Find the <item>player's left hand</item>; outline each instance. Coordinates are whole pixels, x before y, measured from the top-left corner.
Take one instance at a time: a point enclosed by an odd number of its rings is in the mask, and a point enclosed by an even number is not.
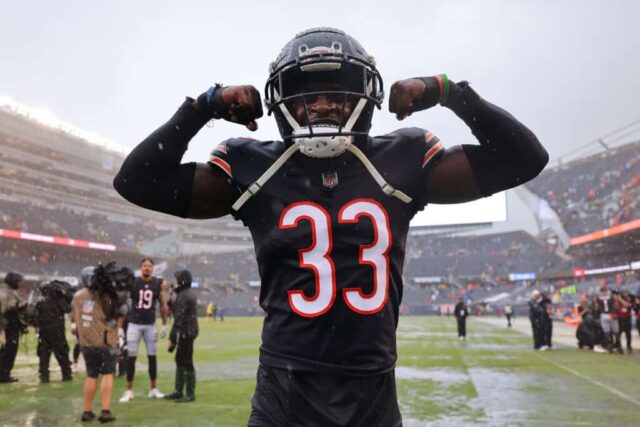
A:
[[[424,110],[433,107],[439,103],[443,95],[439,81],[437,77],[428,77],[426,78],[414,78],[397,81],[391,86],[389,102],[389,111],[396,114],[397,120],[402,120],[410,115],[414,112]]]
[[[175,344],[169,338],[167,348],[168,352],[173,352],[175,348]]]
[[[161,328],[160,334],[160,338],[164,339],[167,335],[167,330],[166,325],[163,325]]]

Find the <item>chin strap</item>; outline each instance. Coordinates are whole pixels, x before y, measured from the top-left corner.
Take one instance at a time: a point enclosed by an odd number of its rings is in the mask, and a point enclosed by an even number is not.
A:
[[[347,150],[354,154],[363,164],[370,174],[386,195],[396,197],[405,203],[412,203],[412,198],[401,191],[396,189],[389,184],[388,184],[361,150],[353,144],[347,147]]]
[[[254,195],[261,189],[264,185],[284,164],[300,148],[294,143],[253,183],[247,189],[236,201],[232,206],[233,211],[237,211]],[[396,197],[405,203],[411,203],[412,198],[388,184],[361,150],[352,144],[349,144],[346,149],[351,152],[360,160],[381,189],[386,195]],[[347,122],[343,128],[346,132],[350,131],[366,105],[367,99],[361,98],[355,108]],[[294,131],[301,128],[291,115],[287,108],[281,103],[280,108],[284,116]],[[277,101],[281,100],[278,92],[274,90],[274,99]],[[369,82],[369,91],[372,84]]]
[[[298,149],[297,145],[292,144],[254,183],[250,185],[247,189],[236,201],[232,206],[233,211],[238,211],[247,202],[249,198],[256,194],[262,187],[282,166]]]
[[[298,149],[297,145],[292,145],[253,183],[247,189],[236,201],[232,206],[233,211],[239,211],[242,206],[263,187],[266,182],[273,176]],[[380,187],[385,195],[396,197],[405,203],[411,203],[413,199],[401,191],[396,189],[387,183],[361,150],[354,145],[351,145],[346,149],[351,152],[361,161],[372,177]]]

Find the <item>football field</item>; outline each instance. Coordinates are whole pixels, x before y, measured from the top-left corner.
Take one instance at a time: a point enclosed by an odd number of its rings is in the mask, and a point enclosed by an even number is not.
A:
[[[398,333],[399,359],[396,373],[400,406],[405,426],[467,426],[471,425],[512,426],[557,426],[638,425],[640,418],[640,357],[602,354],[580,351],[574,346],[560,345],[555,350],[541,353],[532,351],[530,337],[525,334],[527,318],[516,319],[518,328],[507,329],[502,321],[471,318],[468,323],[468,340],[457,340],[454,319],[449,317],[401,317]],[[198,379],[195,403],[181,404],[147,398],[148,382],[145,351],[141,348],[134,387],[135,399],[127,404],[117,403],[126,385],[123,378],[116,379],[112,409],[118,419],[114,425],[151,426],[245,426],[250,410],[250,400],[254,387],[262,318],[231,318],[223,322],[200,319],[201,335],[196,341],[195,360]],[[32,330],[21,348],[13,375],[21,379],[17,384],[0,384],[0,426],[26,426],[77,425],[82,409],[82,373],[76,374],[73,383],[59,383],[60,374],[53,359],[52,383],[38,385],[34,338]],[[173,355],[166,352],[166,339],[159,342],[159,388],[164,392],[172,391],[174,370]],[[93,409],[99,409],[99,399]]]

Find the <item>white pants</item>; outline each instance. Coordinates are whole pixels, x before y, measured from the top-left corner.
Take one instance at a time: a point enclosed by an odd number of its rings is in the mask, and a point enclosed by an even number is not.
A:
[[[145,340],[145,345],[148,356],[155,356],[157,352],[157,342],[158,340],[156,324],[144,325],[129,323],[127,329],[127,344],[128,356],[136,357],[138,353],[138,349],[141,338]]]
[[[619,324],[617,319],[612,319],[608,313],[602,313],[600,318],[601,322],[601,326],[605,334],[614,333],[618,334],[619,330]]]

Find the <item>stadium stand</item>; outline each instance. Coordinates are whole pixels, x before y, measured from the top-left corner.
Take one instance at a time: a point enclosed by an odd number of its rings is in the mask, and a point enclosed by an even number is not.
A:
[[[532,191],[540,197],[548,201],[550,205],[559,215],[566,231],[573,237],[602,229],[612,227],[640,218],[640,142],[635,142],[590,156],[586,158],[545,170],[541,175],[526,185]]]
[[[125,149],[87,135],[67,125],[45,123],[33,117],[25,107],[1,104],[0,112],[0,274],[10,270],[21,271],[33,283],[53,277],[76,277],[82,267],[110,259],[135,268],[142,255],[151,255],[163,266],[167,279],[173,270],[186,266],[193,272],[202,306],[211,301],[226,309],[227,314],[259,314],[259,274],[249,233],[230,217],[208,221],[183,220],[141,209],[122,200],[112,188],[112,178],[124,157]],[[557,247],[524,231],[477,235],[464,230],[448,230],[428,234],[411,232],[408,238],[404,273],[405,283],[402,312],[406,314],[446,314],[457,297],[463,296],[477,308],[477,313],[499,308],[508,301],[523,310],[532,290],[537,289],[549,293],[562,310],[577,302],[580,293],[594,293],[602,280],[616,287],[639,291],[640,252],[637,232],[623,232],[618,238],[595,238],[595,242],[575,244],[565,253],[556,253]],[[527,186],[531,191],[548,202],[559,215],[563,226],[573,238],[640,219],[640,141],[548,169]]]

